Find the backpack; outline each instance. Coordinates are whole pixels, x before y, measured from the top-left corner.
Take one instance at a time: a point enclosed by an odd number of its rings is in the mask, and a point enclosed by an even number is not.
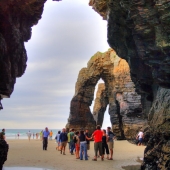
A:
[[[75,135],[73,139],[74,143],[77,143],[77,139]]]

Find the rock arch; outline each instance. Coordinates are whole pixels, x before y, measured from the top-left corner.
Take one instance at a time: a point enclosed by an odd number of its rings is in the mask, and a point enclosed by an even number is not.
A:
[[[134,84],[130,77],[129,67],[126,61],[122,59],[117,56],[114,50],[110,49],[104,53],[97,52],[89,61],[86,68],[81,69],[79,73],[78,78],[76,83],[76,87],[75,94],[71,102],[70,111],[67,127],[70,128],[91,128],[91,133],[95,128],[96,123],[102,125],[104,113],[106,109],[107,105],[109,105],[109,111],[112,127],[118,138],[123,139],[125,138],[128,139],[134,138],[138,129],[146,124],[146,120],[142,111],[141,96],[135,92]],[[99,85],[94,107],[93,117],[89,107],[91,104],[93,99],[95,87],[97,83],[100,78],[102,78],[106,85],[100,84]],[[131,134],[132,127],[135,133]]]

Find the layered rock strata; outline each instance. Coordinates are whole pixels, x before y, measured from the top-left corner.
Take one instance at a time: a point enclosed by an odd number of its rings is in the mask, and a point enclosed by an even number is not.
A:
[[[16,0],[18,1],[10,0],[1,0],[0,3],[0,100],[6,97],[10,97],[10,96],[14,89],[14,85],[17,77],[21,77],[24,73],[26,68],[27,56],[26,50],[24,44],[26,42],[31,38],[31,27],[37,24],[39,19],[40,19],[43,11],[44,4],[47,0]],[[0,109],[3,108],[0,102]]]
[[[150,127],[146,133],[151,135],[145,152],[143,169],[169,169],[170,163],[169,158],[169,154],[170,125],[169,127],[170,118],[169,120],[170,113],[169,109],[170,101],[168,96],[170,87],[170,15],[170,0],[157,0],[153,1],[135,0],[128,1],[124,0],[91,0],[90,5],[101,15],[107,16],[108,28],[108,42],[111,47],[115,49],[118,55],[129,63],[132,81],[135,83],[136,91],[143,96],[143,101],[144,110],[149,112],[148,118]],[[104,14],[98,4],[102,4],[101,7],[106,9]],[[104,3],[106,7],[103,7]]]
[[[109,105],[109,111],[112,127],[116,135],[120,139],[133,139],[139,129],[145,125],[146,121],[144,112],[142,112],[141,96],[136,93],[133,82],[130,78],[130,74],[128,65],[126,61],[118,57],[115,52],[111,49],[104,53],[97,52],[89,61],[86,68],[83,68],[80,72],[76,83],[76,87],[75,94],[71,102],[70,111],[67,127],[72,128],[80,128],[84,126],[90,128],[89,123],[92,125],[91,133],[95,128],[96,123],[102,126],[104,114],[106,109],[107,105]],[[93,113],[94,119],[93,118],[89,107],[91,104],[93,99],[95,86],[100,78],[104,80],[105,86],[103,84],[99,84],[99,88],[97,93],[97,97],[95,101],[94,109]]]

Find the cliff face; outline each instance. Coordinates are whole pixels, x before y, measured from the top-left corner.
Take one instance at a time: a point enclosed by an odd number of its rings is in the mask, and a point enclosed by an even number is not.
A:
[[[91,0],[90,4],[102,17],[104,11],[97,6],[102,3],[102,9],[106,8],[105,15],[108,22],[108,42],[112,48],[114,48],[119,56],[124,59],[129,63],[132,81],[135,83],[136,91],[143,96],[144,100],[142,99],[144,110],[149,113],[149,122],[150,128],[147,133],[151,134],[145,153],[143,168],[144,169],[148,167],[151,169],[166,169],[170,168],[169,155],[169,140],[170,136],[169,131],[170,130],[169,121],[170,112],[169,109],[170,101],[168,96],[170,85],[170,13],[170,1],[168,0],[155,1],[133,0],[129,1],[123,0],[122,1],[116,0]]]
[[[111,48],[107,52],[103,53],[98,52],[90,59],[88,63],[87,68],[83,68],[80,72],[77,80],[75,94],[71,102],[70,111],[70,115],[68,121],[67,127],[72,128],[80,128],[84,126],[90,128],[92,125],[91,133],[95,128],[96,123],[102,125],[104,115],[107,105],[109,105],[109,110],[110,118],[113,130],[116,134],[117,138],[122,139],[134,139],[136,134],[138,130],[146,124],[146,117],[144,112],[142,112],[141,96],[136,93],[133,82],[130,78],[130,74],[128,65],[126,61],[122,59],[121,60]],[[94,108],[93,113],[93,118],[89,108],[91,104],[93,99],[95,86],[100,78],[104,80],[105,84],[99,84],[98,89],[96,96]]]
[[[10,96],[14,89],[14,85],[17,77],[21,77],[24,73],[26,68],[27,56],[24,44],[26,42],[31,38],[31,27],[36,24],[41,17],[43,10],[44,4],[46,0],[9,0],[1,0],[0,3],[0,100],[5,97],[10,97]],[[0,109],[2,109],[2,106],[0,102]]]

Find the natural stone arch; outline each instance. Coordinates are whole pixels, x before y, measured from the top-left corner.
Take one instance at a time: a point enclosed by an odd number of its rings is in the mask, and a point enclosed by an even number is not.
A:
[[[136,93],[135,90],[134,85],[130,77],[129,67],[126,61],[122,59],[117,56],[114,50],[110,49],[104,53],[97,52],[89,61],[87,65],[87,68],[83,68],[80,72],[76,83],[76,87],[75,94],[71,102],[70,111],[67,127],[70,128],[91,128],[91,133],[95,128],[96,123],[102,125],[103,121],[104,113],[108,104],[109,104],[109,111],[112,127],[114,131],[119,139],[124,139],[125,137],[128,139],[134,138],[138,129],[142,127],[146,123],[146,119],[143,119],[143,115],[141,103],[141,96]],[[95,87],[97,83],[101,77],[106,85],[99,85],[99,94],[99,98],[95,100],[94,110],[93,113],[93,118],[89,107],[91,104],[93,99]],[[133,127],[135,130],[133,136],[130,132]],[[97,109],[96,105],[100,106]],[[136,114],[137,110],[140,113]]]
[[[91,104],[93,100],[94,93],[95,87],[99,79],[101,78],[105,81],[106,85],[107,88],[113,79],[112,70],[113,72],[113,63],[110,62],[110,53],[114,50],[110,50],[105,53],[97,52],[90,60],[87,65],[87,68],[84,68],[80,70],[76,84],[75,93],[75,94],[72,100],[71,99],[70,113],[68,121],[68,123],[65,127],[71,128],[75,128],[79,129],[83,127],[83,128],[87,128],[92,132],[94,131],[96,126],[96,122],[94,120],[91,112],[89,107]]]

